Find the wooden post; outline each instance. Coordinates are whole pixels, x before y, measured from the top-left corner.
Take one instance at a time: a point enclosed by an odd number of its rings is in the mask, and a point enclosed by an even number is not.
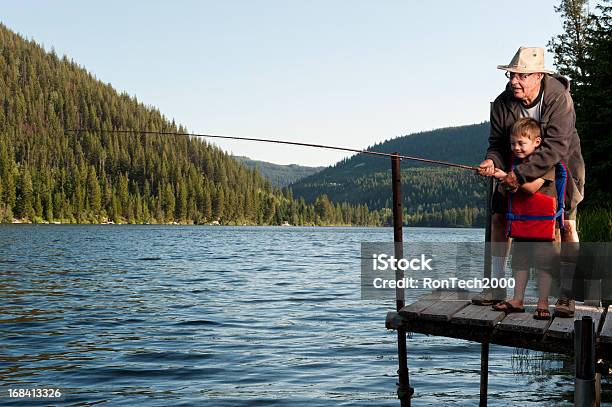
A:
[[[491,222],[491,204],[494,185],[492,176],[487,183],[486,204],[485,206],[486,210],[485,248],[484,253],[484,278],[491,278]],[[480,394],[479,407],[486,407],[488,400],[488,382],[489,348],[489,342],[485,339],[481,344],[481,356],[480,379]]]
[[[489,351],[489,344],[488,340],[484,340],[481,344],[481,355],[480,378],[480,394],[479,407],[486,407],[488,400],[488,373]]]
[[[394,239],[394,254],[396,259],[403,259],[403,232],[401,181],[401,176],[400,159],[398,153],[393,154],[397,154],[391,158],[392,170],[393,211]],[[407,363],[407,355],[406,332],[405,327],[398,327],[397,331],[398,341],[398,362],[399,366],[398,371],[399,380],[397,392],[401,407],[409,407],[411,404],[411,398],[414,391],[409,384],[409,373]],[[404,288],[396,288],[396,310],[399,312],[405,305]],[[399,268],[396,272],[396,280],[403,278],[403,273]]]
[[[576,407],[591,407],[595,405],[595,329],[593,319],[589,316],[585,316],[580,320],[574,321],[574,340],[575,350],[574,354],[575,364],[575,386],[574,403]]]

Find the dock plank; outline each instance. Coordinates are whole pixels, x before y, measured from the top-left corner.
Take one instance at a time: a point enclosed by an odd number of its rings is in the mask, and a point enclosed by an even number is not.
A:
[[[547,335],[552,337],[569,339],[573,336],[574,328],[574,321],[582,319],[585,316],[590,316],[593,320],[595,327],[598,327],[599,322],[603,310],[601,308],[588,306],[580,306],[576,305],[574,318],[561,318],[555,317],[547,330]]]
[[[446,300],[467,300],[471,302],[471,300],[474,296],[478,294],[479,293],[462,290],[460,291],[455,291],[449,292],[449,294],[443,299]]]
[[[418,298],[418,300],[402,308],[399,312],[400,315],[407,318],[414,319],[419,318],[422,311],[433,305],[438,302],[443,300],[456,298],[460,295],[455,291],[434,291]]]
[[[435,290],[418,298],[418,300],[440,300],[448,297],[454,294],[452,293],[455,293],[447,290]]]
[[[503,331],[536,335],[543,335],[551,322],[551,320],[537,320],[533,318],[533,313],[528,309],[523,313],[510,313],[496,326],[499,330]]]
[[[450,320],[454,314],[471,304],[471,300],[467,299],[456,299],[458,300],[450,299],[444,299],[446,300],[437,301],[432,305],[421,311],[419,317],[422,319],[434,321],[450,321]]]
[[[424,295],[418,298],[418,300],[429,300],[433,299],[438,300],[446,300],[467,299],[471,299],[476,293],[471,292],[463,290],[435,290],[430,293]]]
[[[419,300],[400,309],[399,314],[403,317],[410,319],[418,319],[422,311],[435,304],[439,300],[432,300],[425,299],[423,300]]]
[[[492,310],[490,306],[484,306],[471,304],[462,309],[452,316],[451,322],[456,324],[478,326],[485,326],[492,327],[504,318],[504,312]]]
[[[600,342],[612,344],[612,305],[608,307],[606,318],[600,334],[599,337]]]

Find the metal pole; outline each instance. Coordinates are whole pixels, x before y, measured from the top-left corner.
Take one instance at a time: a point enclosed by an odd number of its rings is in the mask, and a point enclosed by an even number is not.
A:
[[[484,255],[484,278],[491,278],[491,222],[491,206],[492,194],[494,185],[493,178],[489,178],[489,182],[487,183],[486,206],[485,204],[486,212],[485,248]],[[486,407],[488,400],[488,377],[489,355],[489,343],[486,338],[481,344],[481,357],[480,380],[480,396],[479,407]]]
[[[484,271],[484,278],[491,278],[491,255],[492,225],[491,227],[492,221],[491,204],[494,186],[493,177],[490,177],[487,184],[486,203],[485,207],[486,213],[485,246]]]
[[[399,259],[403,258],[403,232],[401,181],[400,156],[395,152],[391,159],[392,169],[393,210],[394,240],[394,249],[395,258]],[[409,407],[411,404],[411,397],[415,390],[409,386],[409,374],[407,362],[406,332],[404,327],[397,328],[398,344],[398,360],[399,366],[398,371],[399,381],[397,393],[402,407]],[[396,310],[398,311],[405,306],[404,288],[396,288]],[[399,268],[396,272],[396,280],[400,281],[403,277],[403,273]]]
[[[574,321],[575,354],[575,395],[574,393],[575,406],[580,407],[590,407],[595,406],[595,343],[594,324],[591,316],[585,316],[580,320]]]

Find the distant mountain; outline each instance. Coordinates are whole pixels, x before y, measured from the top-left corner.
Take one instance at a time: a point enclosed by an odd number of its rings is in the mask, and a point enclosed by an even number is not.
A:
[[[234,159],[244,164],[251,169],[255,169],[275,186],[280,187],[284,187],[301,179],[314,174],[326,168],[327,167],[314,167],[302,166],[294,164],[286,165],[281,165],[263,161],[253,160],[251,158],[242,156],[233,156]]]
[[[486,180],[471,171],[405,160],[402,163],[402,189],[404,197],[404,207],[409,221],[414,225],[443,226],[482,225],[486,192]],[[362,154],[357,154],[319,172],[296,182],[290,186],[295,197],[302,197],[308,202],[313,202],[320,194],[325,194],[333,201],[344,201],[356,204],[367,204],[370,209],[391,208],[390,159]],[[413,134],[393,139],[368,147],[368,151],[397,152],[404,155],[471,165],[476,165],[482,161],[488,144],[489,122],[478,124],[446,128]]]
[[[294,225],[380,225],[382,220],[377,212],[370,212],[363,205],[353,206],[343,203],[332,203],[324,195],[308,206],[303,200],[293,199],[290,192],[275,188],[255,170],[245,167],[218,148],[199,139],[139,132],[143,130],[186,134],[186,129],[167,119],[156,108],[148,106],[100,81],[66,56],[61,58],[32,41],[17,35],[0,23],[0,222],[121,223],[202,223],[277,225],[287,222]]]

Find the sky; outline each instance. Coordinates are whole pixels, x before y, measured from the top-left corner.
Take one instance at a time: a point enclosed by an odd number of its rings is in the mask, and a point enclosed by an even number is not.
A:
[[[157,107],[166,117],[184,125],[190,132],[273,139],[340,146],[361,149],[395,137],[438,128],[478,123],[488,120],[490,102],[502,91],[507,81],[496,65],[508,63],[520,45],[545,47],[550,39],[562,32],[561,21],[554,8],[558,1],[498,2],[479,0],[462,1],[264,0],[196,1],[114,1],[97,2],[28,0],[3,3],[0,21],[13,31],[77,62],[100,80],[137,98],[142,103]],[[281,164],[331,165],[349,154],[335,151],[249,142],[216,140],[216,144],[230,153]],[[546,68],[554,68],[552,54],[545,52]]]

